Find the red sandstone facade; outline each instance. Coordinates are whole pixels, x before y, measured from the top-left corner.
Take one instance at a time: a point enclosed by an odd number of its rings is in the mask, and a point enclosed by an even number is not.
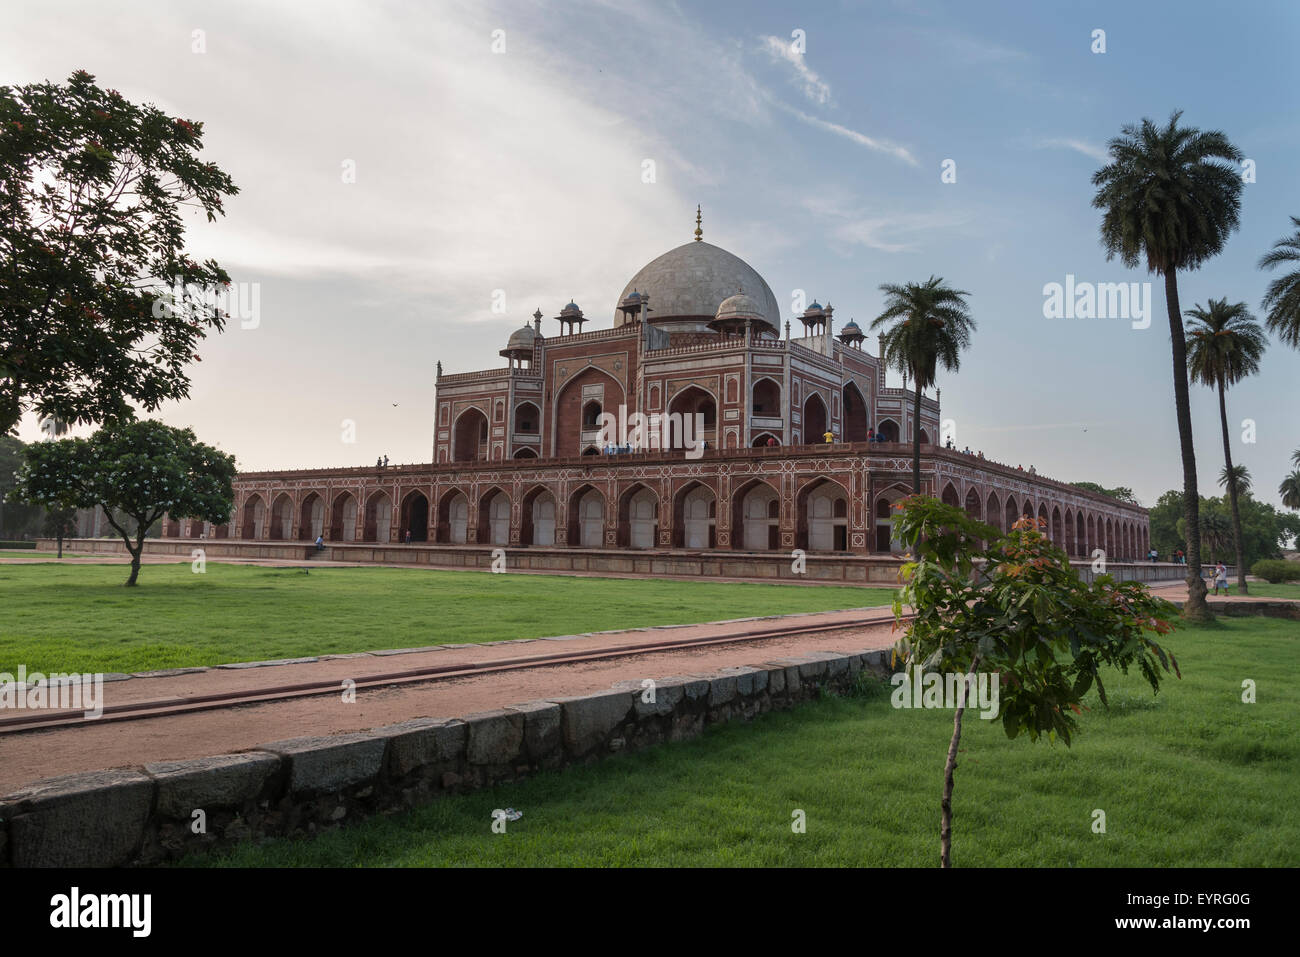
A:
[[[938,446],[940,418],[938,399],[924,398],[915,422],[913,391],[886,387],[884,365],[862,347],[864,336],[853,321],[833,336],[833,308],[813,303],[797,317],[804,335],[792,339],[767,282],[740,259],[700,240],[695,241],[664,254],[634,275],[615,305],[613,328],[582,332],[585,315],[571,302],[557,315],[560,335],[543,337],[540,311],[501,349],[506,368],[437,376],[431,465],[243,473],[237,478],[234,520],[216,528],[168,520],[163,535],[264,540],[400,543],[526,547],[783,551],[888,555],[898,550],[890,535],[890,505],[911,492],[911,438],[920,430],[924,490],[1003,530],[1024,513],[1043,519],[1049,535],[1073,557],[1086,557],[1100,547],[1113,562],[1146,554],[1148,525],[1145,509]],[[606,454],[601,415],[698,416],[707,450],[696,458],[680,448],[646,448],[626,454]]]

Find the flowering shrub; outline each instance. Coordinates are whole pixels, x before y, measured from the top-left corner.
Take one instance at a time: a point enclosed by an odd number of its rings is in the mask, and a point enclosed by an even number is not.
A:
[[[911,670],[999,674],[1001,719],[1008,738],[1025,733],[1034,741],[1042,735],[1069,745],[1078,728],[1075,716],[1082,713],[1082,698],[1095,685],[1103,705],[1107,701],[1100,668],[1138,669],[1156,693],[1161,671],[1178,673],[1177,661],[1150,636],[1168,634],[1178,609],[1137,582],[1116,582],[1107,574],[1085,583],[1072,568],[1065,553],[1050,542],[1039,522],[1026,515],[1006,534],[932,498],[913,495],[897,503],[894,523],[898,536],[914,558],[901,567],[903,583],[893,606],[898,618],[907,604],[915,613],[894,653]],[[945,776],[940,859],[949,864],[950,800],[963,710],[958,706]]]

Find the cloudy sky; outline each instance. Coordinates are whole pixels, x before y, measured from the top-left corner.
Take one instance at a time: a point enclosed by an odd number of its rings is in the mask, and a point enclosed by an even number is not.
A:
[[[540,306],[546,335],[559,331],[552,318],[573,297],[600,328],[611,324],[616,295],[641,264],[691,238],[696,203],[704,207],[704,237],[751,262],[790,310],[799,289],[864,325],[881,310],[880,284],[939,276],[967,291],[980,329],[958,375],[941,376],[943,415],[955,419],[957,443],[1058,478],[1131,486],[1146,505],[1181,483],[1163,285],[1153,282],[1149,329],[1122,319],[1045,319],[1043,286],[1055,282],[1148,282],[1152,277],[1104,259],[1089,179],[1123,124],[1184,109],[1185,124],[1223,130],[1254,164],[1256,181],[1243,189],[1242,227],[1219,258],[1179,282],[1184,309],[1222,295],[1256,309],[1268,279],[1254,265],[1300,211],[1296,4],[849,2],[835,4],[595,2],[123,3],[10,2],[0,40],[0,84],[63,79],[80,67],[125,95],[205,124],[205,157],[229,172],[241,189],[215,226],[195,220],[189,242],[259,294],[256,328],[233,327],[204,346],[190,402],[168,405],[160,416],[235,454],[244,469],[429,461],[435,361],[448,373],[496,366],[506,337]],[[1260,495],[1271,502],[1300,436],[1296,415],[1300,354],[1274,342],[1258,376],[1229,393],[1235,459],[1251,468]],[[1202,493],[1213,494],[1222,459],[1217,403],[1210,390],[1194,388],[1193,405]],[[356,443],[342,442],[342,421],[356,422]],[[1241,420],[1255,421],[1255,442],[1241,440]]]

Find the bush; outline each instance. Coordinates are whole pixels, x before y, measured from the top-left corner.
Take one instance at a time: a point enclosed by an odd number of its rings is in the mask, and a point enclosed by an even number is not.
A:
[[[33,540],[18,540],[6,541],[0,540],[0,549],[36,549],[36,542]]]
[[[1274,584],[1292,581],[1300,581],[1300,562],[1277,559],[1263,559],[1255,563],[1251,570],[1252,575]]]

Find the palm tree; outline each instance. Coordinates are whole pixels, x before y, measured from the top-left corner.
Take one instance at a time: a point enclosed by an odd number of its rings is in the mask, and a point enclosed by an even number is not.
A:
[[[950,288],[942,279],[932,276],[925,283],[884,284],[879,287],[885,295],[885,310],[870,324],[872,330],[888,327],[881,337],[882,358],[886,365],[910,377],[915,389],[913,416],[913,492],[920,494],[920,419],[923,390],[935,384],[937,368],[941,365],[947,372],[959,369],[961,352],[968,348],[976,323],[970,315],[965,298],[970,293]]]
[[[1290,474],[1279,486],[1279,492],[1283,506],[1293,509],[1300,509],[1300,468]]]
[[[1247,594],[1246,573],[1238,504],[1239,486],[1232,460],[1226,405],[1226,389],[1258,371],[1260,360],[1267,346],[1267,337],[1243,302],[1229,305],[1225,298],[1218,300],[1209,299],[1207,308],[1197,306],[1185,312],[1188,318],[1188,367],[1193,381],[1217,389],[1219,402],[1225,465],[1220,481],[1226,480],[1231,509],[1233,536],[1240,594]]]
[[[1232,540],[1233,532],[1230,521],[1219,512],[1208,512],[1201,520],[1201,539],[1210,555],[1217,560],[1220,552]]]
[[[1220,132],[1178,127],[1181,111],[1175,111],[1163,128],[1144,118],[1140,125],[1128,124],[1108,145],[1111,162],[1093,175],[1094,207],[1105,210],[1100,233],[1109,260],[1117,256],[1126,267],[1137,268],[1144,258],[1148,271],[1163,276],[1171,337],[1174,390],[1183,472],[1183,499],[1188,551],[1186,618],[1210,619],[1200,565],[1199,496],[1188,389],[1186,347],[1177,287],[1177,271],[1195,269],[1221,251],[1229,234],[1238,228],[1242,184],[1237,165],[1242,153]]]
[[[1252,490],[1253,481],[1248,469],[1243,465],[1237,465],[1230,468],[1226,467],[1220,472],[1218,483],[1222,488],[1227,488],[1230,477],[1236,484],[1237,489],[1244,494]]]
[[[1297,266],[1292,271],[1273,280],[1267,290],[1261,306],[1266,311],[1266,322],[1269,330],[1277,334],[1284,343],[1300,349],[1300,217],[1292,216],[1291,220],[1295,231],[1293,235],[1276,242],[1272,250],[1259,260],[1259,268],[1269,270],[1284,264]]]

